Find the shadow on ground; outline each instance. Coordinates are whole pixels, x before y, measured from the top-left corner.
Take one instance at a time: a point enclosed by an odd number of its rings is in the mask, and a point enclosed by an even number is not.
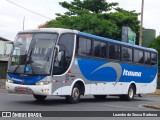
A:
[[[34,97],[33,100],[21,101],[20,100],[16,101],[11,101],[15,104],[17,101],[17,104],[21,104],[36,105],[48,106],[55,105],[65,105],[70,104],[66,102],[65,98],[56,99],[52,98],[54,99],[51,98],[47,99],[44,101],[40,101],[34,100]],[[136,98],[132,101],[128,101],[120,100],[119,97],[115,97],[113,98],[107,98],[104,100],[99,100],[92,98],[83,98],[80,100],[80,104],[87,103],[103,103],[118,102],[133,102],[140,101],[149,102],[149,100],[142,99],[137,97],[138,98]]]

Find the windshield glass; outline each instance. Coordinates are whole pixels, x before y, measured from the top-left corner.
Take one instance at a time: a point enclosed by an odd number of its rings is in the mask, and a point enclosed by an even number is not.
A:
[[[17,35],[11,57],[10,64],[8,71],[10,73],[15,73],[24,74],[22,73],[29,74],[50,74],[51,54],[53,50],[53,46],[54,46],[58,36],[57,34],[49,33],[33,33],[31,34],[21,34]]]

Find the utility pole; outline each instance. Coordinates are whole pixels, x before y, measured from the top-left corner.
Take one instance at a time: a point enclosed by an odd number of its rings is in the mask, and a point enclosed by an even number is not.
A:
[[[23,22],[23,30],[24,30],[25,18],[25,17],[24,15]]]
[[[142,38],[143,26],[143,16],[144,4],[144,0],[142,0],[141,9],[141,20],[140,31],[139,42],[139,46],[142,46]]]

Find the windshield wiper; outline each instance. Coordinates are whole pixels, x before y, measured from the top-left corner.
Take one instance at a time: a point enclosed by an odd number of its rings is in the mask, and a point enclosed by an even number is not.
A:
[[[32,48],[29,55],[29,59],[27,55],[27,57],[25,62],[24,73],[27,71],[25,69],[27,65],[28,64],[30,64],[30,68],[31,66],[31,57],[33,50],[33,48]],[[33,73],[34,75],[35,73],[33,69],[31,69]],[[29,63],[28,63],[28,62],[29,62]]]

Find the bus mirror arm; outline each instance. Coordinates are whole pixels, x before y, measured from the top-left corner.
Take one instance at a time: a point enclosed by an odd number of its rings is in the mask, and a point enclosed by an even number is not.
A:
[[[60,48],[57,44],[55,47],[56,51],[57,50],[56,52],[58,55]]]
[[[55,47],[56,51],[56,57],[58,61],[61,61],[62,54],[63,54],[61,50],[60,52],[60,48],[57,44]]]

